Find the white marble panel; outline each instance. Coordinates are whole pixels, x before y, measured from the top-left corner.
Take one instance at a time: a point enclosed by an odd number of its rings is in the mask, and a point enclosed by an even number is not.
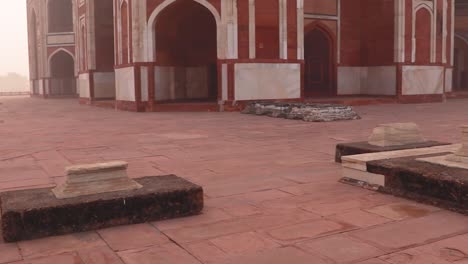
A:
[[[175,72],[174,67],[165,67],[159,66],[155,68],[155,96],[156,100],[167,100],[175,98],[175,85],[174,78]]]
[[[148,101],[149,96],[148,87],[149,83],[148,82],[148,67],[141,67],[141,100],[144,102]]]
[[[338,76],[337,74],[338,82],[338,95],[354,95],[358,94],[375,95],[396,95],[396,66],[374,66],[372,67],[338,67]]]
[[[78,84],[77,82],[79,94],[80,99],[81,98],[90,98],[90,80],[88,72],[83,74],[80,74],[78,78]]]
[[[366,171],[358,170],[347,168],[343,168],[342,171],[342,175],[344,178],[348,178],[364,182],[368,184],[381,186],[385,186],[385,176],[380,174],[378,174],[370,173]]]
[[[228,68],[227,64],[222,64],[222,75],[221,73],[222,79],[222,100],[226,101],[227,99],[228,101]]]
[[[403,66],[403,72],[402,95],[413,95],[436,94],[442,94],[444,90],[444,67],[440,66]]]
[[[185,77],[185,81],[186,97],[191,99],[198,98],[206,98],[209,96],[208,81],[208,71],[206,67],[191,67],[184,69],[186,70]],[[184,86],[179,88],[184,89]]]
[[[116,100],[127,101],[136,101],[135,92],[135,79],[134,68],[132,67],[128,67],[126,68],[120,68],[115,70],[116,88]]]
[[[235,100],[251,100],[274,99],[295,99],[300,98],[301,77],[299,64],[287,64],[245,63],[235,64]]]
[[[445,72],[445,92],[452,92],[453,90],[453,69],[446,69]]]
[[[115,87],[115,74],[112,72],[97,72],[95,73],[94,74],[94,94],[95,98],[99,99],[100,98],[115,98],[116,94]]]
[[[461,146],[461,144],[455,144],[451,145],[439,146],[424,148],[413,149],[390,151],[384,152],[363,154],[346,156],[342,157],[343,165],[345,167],[362,170],[364,165],[369,161],[389,159],[405,157],[414,156],[442,153],[454,152],[458,150]]]
[[[44,93],[44,86],[42,81],[39,81],[39,86],[38,84],[39,90],[39,94],[43,95]]]
[[[362,71],[362,67],[338,67],[337,72],[337,89],[338,95],[344,95],[361,94],[361,87],[362,77],[361,75]]]
[[[47,44],[50,45],[59,45],[74,44],[75,42],[75,37],[74,33],[69,33],[71,34],[66,34],[48,35],[47,38]]]
[[[396,78],[396,66],[375,66],[373,67],[366,67],[366,72],[367,70],[366,77],[367,75],[366,81],[361,88],[361,94],[374,95],[396,95],[396,87],[397,83]]]

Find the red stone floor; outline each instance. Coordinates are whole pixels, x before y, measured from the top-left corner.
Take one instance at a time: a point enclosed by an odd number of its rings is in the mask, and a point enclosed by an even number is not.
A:
[[[384,105],[355,107],[364,119],[358,121],[327,123],[313,123],[244,115],[237,113],[132,113],[79,105],[74,99],[47,100],[18,97],[0,98],[0,191],[51,186],[64,180],[63,170],[66,165],[111,160],[125,160],[130,163],[129,172],[133,177],[173,173],[202,185],[206,192],[206,207],[202,215],[182,219],[122,227],[11,244],[0,243],[0,263],[43,264],[55,263],[92,264],[110,263],[143,264],[163,263],[176,264],[208,263],[233,264],[299,264],[332,263],[399,264],[403,263],[428,264],[468,264],[468,218],[459,214],[338,183],[340,166],[332,163],[335,143],[366,139],[372,128],[380,123],[413,121],[419,123],[428,138],[456,142],[459,138],[458,126],[467,122],[468,100],[454,100],[444,103],[413,105]]]

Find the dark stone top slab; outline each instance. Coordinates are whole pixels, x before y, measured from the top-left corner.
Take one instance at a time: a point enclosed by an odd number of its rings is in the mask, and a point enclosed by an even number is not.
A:
[[[200,213],[203,208],[203,189],[199,186],[173,175],[168,176],[148,177],[135,180],[144,187],[133,191],[122,191],[64,199],[56,199],[50,188],[14,191],[0,194],[0,201],[2,221],[2,231],[5,241],[9,242],[84,231],[92,230],[119,225],[140,223],[159,220],[192,215]]]
[[[391,151],[411,149],[432,147],[446,145],[450,145],[451,143],[440,142],[436,141],[428,141],[420,143],[408,144],[396,146],[391,146],[383,147],[372,145],[365,141],[361,142],[341,143],[336,145],[335,161],[341,164],[341,158],[344,156],[372,153]]]
[[[409,157],[383,160],[371,161],[367,163],[367,172],[385,175],[385,185],[383,191],[417,200],[463,213],[468,214],[468,170],[443,166],[416,160],[419,158],[444,155],[450,153],[440,153],[442,154]]]

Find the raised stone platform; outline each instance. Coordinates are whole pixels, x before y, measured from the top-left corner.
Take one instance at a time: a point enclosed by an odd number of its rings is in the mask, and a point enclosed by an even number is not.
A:
[[[367,142],[357,142],[338,144],[336,147],[335,162],[341,162],[343,156],[371,153],[422,148],[425,148],[444,145],[448,145],[448,143],[427,140],[423,137],[420,129],[418,125],[414,123],[390,123],[386,124],[382,124],[373,129],[373,130]]]
[[[260,115],[264,115],[277,118],[282,118],[300,120],[308,122],[327,122],[345,120],[355,120],[360,119],[360,116],[355,112],[351,106],[328,104],[319,104],[297,103],[271,102],[254,102],[249,104],[248,104],[242,113],[247,114]]]
[[[3,237],[6,242],[13,242],[63,234],[93,230],[119,225],[134,224],[199,214],[204,207],[203,188],[173,175],[166,176],[148,177],[135,180],[142,188],[131,190],[109,192],[63,199],[56,198],[51,188],[14,191],[0,194],[1,214],[1,225]]]
[[[405,150],[423,148],[427,148],[436,146],[440,146],[449,145],[449,143],[434,141],[428,141],[416,143],[412,143],[403,145],[385,146],[380,146],[372,145],[366,141],[361,142],[357,142],[345,143],[337,144],[336,148],[335,157],[335,162],[342,163],[342,157],[346,156],[362,154],[370,153],[389,152],[387,151]]]
[[[437,156],[441,154],[417,156],[371,161],[367,163],[367,172],[376,175],[383,175],[385,178],[385,185],[380,187],[379,191],[385,192],[441,207],[460,212],[464,214],[468,214],[468,170],[462,168],[450,167],[429,163],[418,159]]]

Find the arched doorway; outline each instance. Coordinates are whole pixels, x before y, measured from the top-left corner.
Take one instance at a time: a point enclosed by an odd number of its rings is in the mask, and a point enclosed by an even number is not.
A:
[[[73,32],[73,7],[72,0],[48,0],[48,32],[50,33]]]
[[[62,50],[60,50],[50,58],[50,67],[51,79],[49,91],[50,95],[55,96],[76,95],[76,84],[74,66],[74,60],[72,56],[68,53]]]
[[[468,33],[461,33],[464,35],[455,35],[454,52],[454,58],[453,81],[453,91],[467,91],[468,89],[468,41],[465,39],[468,39]]]
[[[318,26],[317,26],[306,32],[304,37],[305,45],[305,52],[304,56],[305,62],[305,71],[304,75],[305,83],[305,97],[309,97],[330,96],[334,95],[334,91],[333,87],[334,83],[334,44],[329,32]]]
[[[420,8],[416,13],[415,32],[415,36],[416,56],[415,54],[416,63],[421,64],[429,64],[431,60],[431,26],[427,26],[432,24],[432,19],[430,11],[426,8]]]
[[[217,63],[217,28],[216,21],[212,13],[204,6],[194,1],[176,1],[168,6],[158,15],[155,25],[155,32],[156,60],[157,64],[156,71],[156,101],[214,101],[218,98]]]

